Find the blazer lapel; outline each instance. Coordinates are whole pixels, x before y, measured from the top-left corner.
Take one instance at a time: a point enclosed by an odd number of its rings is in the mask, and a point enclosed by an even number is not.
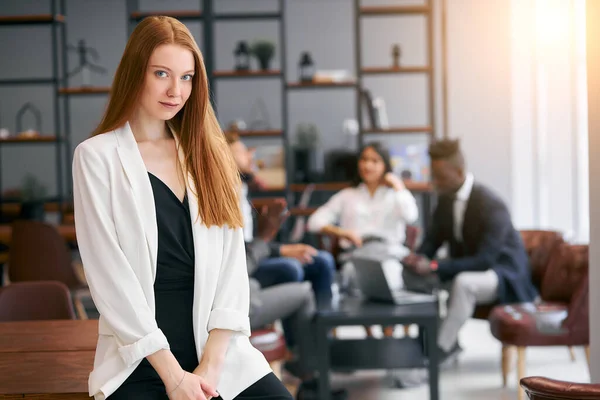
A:
[[[471,235],[468,230],[473,228],[475,226],[479,226],[479,221],[472,221],[473,216],[475,210],[477,206],[473,201],[474,193],[476,189],[476,185],[474,184],[471,191],[469,198],[466,203],[465,208],[463,219],[462,232],[463,242],[467,247],[467,240],[471,239]]]
[[[117,131],[119,144],[117,148],[118,154],[124,170],[133,192],[139,214],[143,224],[146,240],[151,258],[153,277],[156,272],[158,245],[158,232],[156,218],[156,212],[153,192],[147,170],[128,122]]]

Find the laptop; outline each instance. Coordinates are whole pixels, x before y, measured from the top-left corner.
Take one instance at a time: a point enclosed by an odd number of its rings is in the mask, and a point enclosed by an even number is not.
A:
[[[372,301],[401,305],[436,302],[438,298],[432,294],[415,292],[403,289],[395,290],[391,289],[386,278],[381,260],[364,258],[353,258],[352,260],[356,273],[356,284],[366,298]]]

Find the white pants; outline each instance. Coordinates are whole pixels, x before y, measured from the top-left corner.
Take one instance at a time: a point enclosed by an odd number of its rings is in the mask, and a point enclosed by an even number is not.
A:
[[[491,269],[484,272],[463,272],[457,275],[452,282],[448,308],[446,319],[442,322],[438,336],[438,345],[443,351],[448,351],[454,346],[458,339],[459,331],[466,321],[472,317],[476,305],[483,304],[490,304],[497,298],[498,280],[497,274]]]

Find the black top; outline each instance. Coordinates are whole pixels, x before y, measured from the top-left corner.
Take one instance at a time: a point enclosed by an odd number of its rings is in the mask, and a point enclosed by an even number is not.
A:
[[[149,173],[155,203],[158,234],[157,270],[154,284],[155,306],[155,316],[158,326],[166,336],[171,350],[183,369],[191,373],[199,365],[194,338],[193,317],[194,282],[194,248],[190,212],[187,195],[182,203],[168,186],[155,176]],[[158,375],[147,359],[144,359],[118,390],[109,398],[122,399],[130,399],[130,392],[138,394],[145,390],[150,390],[151,385],[164,388]]]
[[[157,270],[154,286],[157,324],[166,336],[170,345],[171,350],[183,368],[189,370],[195,369],[198,365],[194,338],[193,321],[194,275],[194,249],[191,220],[187,194],[182,202],[162,180],[149,173],[155,202],[158,236]]]
[[[500,303],[521,302],[532,301],[538,293],[532,283],[527,253],[519,233],[513,226],[510,214],[504,202],[490,190],[475,182],[465,210],[463,223],[462,242],[457,242],[454,236],[453,200],[452,196],[444,195],[440,196],[432,220],[432,224],[418,252],[432,258],[444,242],[449,242],[451,259],[439,261],[438,273],[441,280],[449,280],[461,272],[468,271],[484,271],[492,268],[499,276],[498,299]]]

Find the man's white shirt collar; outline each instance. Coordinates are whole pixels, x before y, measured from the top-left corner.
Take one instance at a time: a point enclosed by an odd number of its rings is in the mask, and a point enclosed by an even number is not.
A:
[[[466,201],[469,199],[473,186],[474,181],[474,177],[472,173],[467,173],[465,180],[463,184],[460,189],[456,192],[456,199],[459,200]]]

